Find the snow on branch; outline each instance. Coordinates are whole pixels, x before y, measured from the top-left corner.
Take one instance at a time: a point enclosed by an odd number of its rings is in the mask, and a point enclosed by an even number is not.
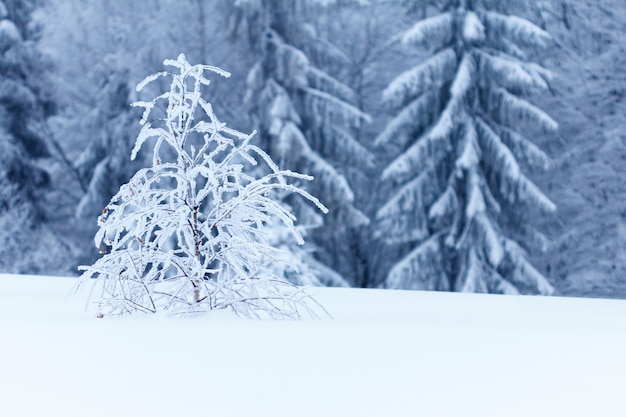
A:
[[[375,168],[374,159],[374,155],[356,140],[351,133],[340,127],[335,125],[330,125],[326,124],[317,132],[310,133],[311,146],[323,155],[336,162],[346,165],[372,170]]]
[[[522,173],[518,164],[513,154],[505,144],[501,141],[499,136],[481,119],[477,119],[477,125],[479,128],[479,137],[481,141],[482,149],[490,156],[485,160],[500,173],[499,178],[499,191],[506,199],[513,203],[518,203],[521,201],[528,200],[534,202],[543,212],[552,213],[557,209],[554,203],[545,196],[536,185],[535,185]]]
[[[533,77],[536,81],[539,86],[543,84],[541,80],[548,86],[552,82],[553,78],[553,73],[549,70],[536,63],[529,62],[524,64],[525,70],[529,72]]]
[[[264,88],[265,84],[265,76],[263,68],[262,63],[259,61],[252,66],[246,77],[246,85],[248,90],[246,95],[244,98],[244,103],[249,104],[255,94],[258,94]]]
[[[467,219],[470,220],[476,217],[476,216],[485,212],[486,206],[483,194],[479,175],[474,167],[468,173],[469,178],[466,184],[467,190],[467,200],[465,208],[465,214]]]
[[[508,89],[521,89],[525,92],[529,92],[533,89],[537,89],[544,90],[548,88],[548,84],[546,80],[551,78],[550,72],[535,64],[529,64],[518,61],[511,58],[506,59],[501,57],[493,56],[481,51],[476,50],[473,52],[479,67],[479,72],[482,76],[483,80],[494,83]]]
[[[391,269],[387,277],[387,287],[394,289],[427,290],[437,290],[444,291],[449,290],[449,283],[443,267],[443,254],[441,242],[441,233],[437,233],[424,242],[419,245],[406,256]]]
[[[558,123],[542,110],[522,99],[515,96],[502,88],[494,88],[489,91],[486,106],[487,110],[498,123],[506,125],[510,127],[517,127],[524,124],[536,123],[540,126],[547,132],[553,132],[558,130]]]
[[[544,254],[553,247],[553,244],[544,233],[540,232],[537,228],[529,224],[514,222],[510,228],[512,236],[518,241],[530,250],[537,250]]]
[[[478,142],[476,128],[473,121],[468,118],[463,125],[459,149],[457,158],[455,162],[456,169],[462,169],[469,170],[476,167],[479,163],[481,158],[481,151]]]
[[[405,44],[419,44],[430,47],[434,49],[448,45],[452,40],[453,32],[453,26],[454,18],[452,13],[448,12],[432,17],[420,21],[402,35],[402,42]]]
[[[307,101],[307,109],[319,118],[330,120],[336,120],[356,127],[360,126],[363,121],[367,123],[371,123],[371,117],[356,107],[328,93],[312,88],[307,87],[302,89],[306,93]]]
[[[513,282],[526,287],[530,286],[532,291],[544,295],[554,295],[555,289],[541,273],[525,259],[525,252],[517,243],[510,239],[504,239],[504,245],[507,255],[512,266],[511,278]]]
[[[345,204],[337,207],[331,207],[327,216],[330,220],[327,222],[333,225],[338,230],[345,230],[348,228],[357,228],[366,226],[370,224],[370,218],[351,204]]]
[[[500,204],[496,199],[492,192],[490,186],[484,177],[481,177],[480,185],[482,193],[484,200],[489,211],[495,215],[502,213],[502,208]]]
[[[428,218],[436,222],[446,217],[451,216],[458,212],[459,204],[458,198],[452,184],[448,185],[444,191],[434,203],[429,207]]]
[[[528,200],[533,202],[541,210],[545,213],[552,213],[556,212],[557,208],[554,202],[553,202],[530,180],[525,176],[521,175],[519,179],[518,188],[517,193],[519,200]]]
[[[487,273],[488,287],[490,293],[498,294],[515,295],[519,295],[520,293],[518,289],[512,284],[503,278],[495,269],[491,268]]]
[[[473,248],[468,248],[466,252],[461,255],[465,257],[465,261],[461,263],[462,266],[459,271],[454,287],[454,291],[461,292],[484,293],[489,292],[487,282],[487,274],[484,270],[483,263],[479,260],[478,256]]]
[[[305,291],[280,278],[274,271],[273,265],[286,259],[280,252],[269,244],[266,227],[276,220],[284,224],[296,241],[302,245],[303,239],[295,225],[295,216],[273,196],[276,192],[299,194],[323,212],[329,211],[316,198],[290,182],[312,180],[310,176],[280,169],[265,152],[250,143],[252,136],[228,127],[216,117],[211,105],[201,97],[201,87],[209,84],[204,71],[225,75],[224,71],[205,65],[190,65],[182,54],[175,61],[166,59],[165,64],[177,68],[179,73],[167,73],[172,79],[169,92],[139,106],[146,107],[142,131],[135,142],[137,150],[146,139],[155,139],[153,166],[139,170],[116,194],[98,219],[99,228],[94,241],[104,255],[91,266],[82,266],[81,287],[93,282],[90,299],[100,316],[130,313],[166,311],[176,315],[228,308],[236,314],[247,317],[289,318],[316,317],[326,312]],[[269,169],[269,173],[259,178],[246,174],[246,165],[254,165],[262,161]],[[152,118],[150,114],[157,101],[167,101],[166,118]],[[167,152],[158,153],[162,146],[167,147]]]
[[[536,168],[543,170],[547,170],[552,168],[554,164],[553,160],[535,144],[518,133],[513,130],[503,126],[497,126],[496,128],[501,139],[517,158],[524,161],[529,167]]]
[[[425,167],[427,163],[436,163],[444,157],[446,152],[450,146],[449,138],[455,128],[457,123],[454,116],[459,105],[457,101],[449,101],[436,124],[429,130],[425,133],[411,146],[402,154],[389,164],[387,168],[383,171],[382,178],[384,180],[404,181],[415,173],[420,171]]]
[[[301,156],[306,171],[312,173],[316,180],[316,187],[321,195],[327,200],[333,201],[341,205],[346,204],[351,204],[354,200],[354,194],[345,177],[338,172],[334,167],[322,158],[316,152],[312,151]]]
[[[481,20],[485,23],[487,36],[494,39],[500,37],[505,37],[510,39],[515,42],[525,46],[540,47],[546,47],[552,38],[549,33],[525,19],[516,16],[508,15],[503,15],[495,12],[487,11],[480,12]]]
[[[510,177],[515,181],[519,179],[521,172],[518,164],[510,149],[502,143],[499,136],[492,130],[490,126],[481,119],[477,118],[476,122],[478,129],[480,141],[483,149],[488,156],[486,160],[489,165],[493,166],[500,172]]]
[[[376,216],[378,227],[374,237],[383,239],[388,242],[400,243],[401,242],[420,241],[428,236],[428,218],[426,214],[426,209],[435,199],[438,193],[438,184],[434,168],[431,166],[421,172],[418,176],[401,187],[388,202],[379,209]]]
[[[457,63],[457,58],[456,54],[452,48],[447,48],[432,57],[422,64],[414,68],[403,73],[398,77],[392,81],[390,85],[383,91],[383,101],[394,107],[399,107],[428,90],[433,89],[452,79],[455,75]]]
[[[267,115],[270,120],[267,124],[271,127],[269,129],[271,134],[275,134],[279,129],[271,125],[275,119],[282,122],[287,121],[292,121],[297,124],[301,124],[301,120],[289,96],[283,91],[279,90],[270,103]]]
[[[476,228],[479,241],[482,242],[482,247],[490,265],[495,268],[500,264],[505,254],[502,242],[502,236],[497,232],[491,219],[484,212],[474,217],[474,223],[477,227]]]
[[[269,56],[272,62],[273,68],[272,74],[279,83],[289,88],[303,88],[308,86],[307,69],[311,66],[309,60],[303,52],[295,47],[284,42],[280,35],[274,31],[270,31],[268,40],[269,44],[273,47]]]
[[[391,120],[385,127],[383,131],[379,134],[374,143],[376,148],[394,141],[401,146],[405,146],[405,141],[398,140],[402,138],[409,138],[409,135],[401,135],[410,131],[415,131],[420,132],[429,125],[433,123],[440,111],[439,94],[434,91],[430,91],[423,94],[414,100],[401,110],[398,115]]]
[[[283,163],[301,163],[306,171],[312,173],[316,180],[316,187],[323,196],[329,201],[334,201],[340,204],[351,204],[354,198],[354,194],[345,177],[338,172],[333,166],[319,155],[317,150],[312,149],[305,136],[297,125],[289,119],[284,120],[279,117],[272,117],[272,122],[269,134],[274,136],[277,150]],[[370,153],[359,145],[355,140],[351,145],[358,145],[351,149],[349,144],[338,150],[345,153],[344,158],[350,159],[349,151]],[[323,142],[327,147],[334,144]],[[340,135],[341,131],[335,131],[334,134]],[[325,142],[330,138],[324,137]],[[277,116],[276,112],[272,116]]]
[[[313,152],[300,129],[293,122],[289,121],[281,125],[281,128],[276,136],[277,140],[277,144],[276,148],[282,161],[295,161],[303,156]]]
[[[305,51],[309,56],[313,56],[315,61],[322,62],[331,62],[340,65],[349,65],[351,61],[348,55],[340,48],[331,42],[319,36],[314,26],[308,23],[300,24],[298,34],[294,37],[309,38],[299,42]]]
[[[315,5],[319,6],[324,7],[334,6],[339,3],[344,4],[354,4],[358,5],[365,6],[369,4],[369,0],[305,0],[306,3],[310,3],[311,5]]]
[[[350,164],[365,163],[373,167],[373,157],[370,152],[361,145],[346,131],[339,127],[325,125],[320,132],[313,131],[310,135],[311,144],[297,125],[292,120],[294,111],[290,100],[286,95],[280,94],[274,99],[269,115],[270,123],[269,133],[274,137],[277,150],[281,159],[281,163],[294,164],[313,174],[316,179],[315,187],[320,194],[324,196],[327,201],[333,202],[333,216],[337,217],[337,208],[352,204],[354,195],[346,178],[321,156],[320,152],[328,155],[336,160]],[[355,215],[348,218],[346,224],[360,226],[368,223],[369,219],[360,212],[355,211]],[[276,104],[277,100],[284,104]]]
[[[476,70],[476,65],[471,55],[467,53],[464,53],[460,64],[458,68],[453,82],[450,88],[450,93],[453,99],[462,100],[473,84],[473,80]]]
[[[317,90],[324,91],[339,98],[340,99],[347,102],[352,102],[355,98],[355,93],[347,86],[319,69],[312,66],[307,67],[307,74],[310,86]]]
[[[469,43],[477,43],[483,41],[485,38],[485,28],[480,20],[476,14],[472,10],[465,13],[465,18],[463,24],[463,30],[462,34],[465,41]]]
[[[496,38],[487,39],[485,46],[489,47],[499,52],[523,61],[526,61],[528,57],[527,56],[526,52],[519,47],[513,42],[503,37]]]
[[[19,30],[15,24],[11,20],[3,17],[0,21],[0,38],[1,42],[0,47],[0,51],[3,53],[10,47],[19,42],[22,41],[22,36]],[[4,5],[1,2],[0,5]]]

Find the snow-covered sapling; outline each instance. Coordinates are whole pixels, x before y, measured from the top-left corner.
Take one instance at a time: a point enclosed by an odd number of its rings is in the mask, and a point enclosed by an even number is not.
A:
[[[157,78],[171,77],[171,89],[152,100],[133,103],[145,109],[141,122],[142,127],[131,155],[133,159],[147,139],[154,139],[152,166],[138,171],[111,200],[98,220],[100,228],[94,241],[104,255],[92,266],[82,266],[81,283],[95,282],[90,297],[101,315],[130,313],[136,311],[186,313],[228,308],[240,316],[283,318],[315,317],[323,308],[303,290],[285,281],[273,273],[272,262],[285,261],[268,242],[267,225],[277,218],[288,227],[297,241],[302,243],[302,238],[294,226],[295,216],[271,195],[279,190],[300,194],[323,211],[328,211],[316,198],[292,184],[288,180],[312,180],[310,176],[279,169],[264,151],[250,143],[252,136],[230,128],[218,120],[210,104],[202,96],[202,91],[209,83],[206,73],[227,77],[231,74],[218,68],[205,65],[190,65],[182,54],[175,60],[165,60],[164,65],[174,68],[173,72],[165,71],[149,76],[137,86],[138,92]],[[245,163],[256,165],[259,160],[267,165],[269,174],[257,179],[246,173]],[[154,117],[156,111],[164,111],[164,117]]]

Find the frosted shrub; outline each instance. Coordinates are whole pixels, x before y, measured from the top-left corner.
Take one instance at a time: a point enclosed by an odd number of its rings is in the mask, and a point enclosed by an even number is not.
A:
[[[267,226],[274,220],[281,221],[301,245],[302,238],[294,226],[295,218],[288,209],[272,198],[272,193],[279,190],[300,194],[326,213],[326,208],[313,196],[291,184],[287,180],[312,180],[309,176],[279,169],[265,152],[250,143],[252,136],[230,128],[218,120],[210,104],[201,97],[202,89],[209,85],[207,72],[228,78],[230,74],[218,68],[204,65],[191,66],[182,54],[175,60],[166,60],[163,64],[176,70],[172,73],[161,72],[148,77],[136,87],[138,92],[155,79],[171,77],[170,90],[151,101],[133,103],[145,109],[141,122],[142,127],[131,155],[133,160],[147,139],[155,140],[151,167],[139,170],[114,196],[97,221],[100,227],[94,241],[104,255],[93,266],[82,266],[81,285],[95,278],[90,298],[100,315],[165,311],[179,314],[229,308],[238,315],[249,317],[293,318],[310,317],[324,311],[305,291],[276,276],[272,263],[286,260],[268,242]],[[269,167],[269,174],[257,179],[246,174],[244,163],[256,165],[259,160]],[[164,117],[153,115],[158,111],[164,111]]]

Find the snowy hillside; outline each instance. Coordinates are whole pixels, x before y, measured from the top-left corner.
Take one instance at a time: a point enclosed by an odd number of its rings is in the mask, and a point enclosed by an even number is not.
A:
[[[83,300],[67,296],[74,279],[2,275],[0,279],[0,415],[13,417],[34,416],[92,417],[157,416],[445,416],[626,416],[626,400],[623,383],[626,373],[626,301],[502,296],[322,288],[311,290],[335,318],[319,321],[287,322],[238,320],[223,312],[198,318],[176,319],[160,316],[98,319],[82,314]]]

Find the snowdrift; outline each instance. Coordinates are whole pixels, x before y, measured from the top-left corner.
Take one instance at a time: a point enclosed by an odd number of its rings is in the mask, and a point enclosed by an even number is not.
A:
[[[348,416],[535,416],[626,416],[626,301],[343,289],[315,288],[311,291],[335,318],[326,320],[297,322],[242,320],[221,311],[201,317],[178,319],[158,315],[98,319],[83,313],[84,300],[68,295],[75,280],[68,278],[0,275],[0,416],[122,417],[129,416]]]

